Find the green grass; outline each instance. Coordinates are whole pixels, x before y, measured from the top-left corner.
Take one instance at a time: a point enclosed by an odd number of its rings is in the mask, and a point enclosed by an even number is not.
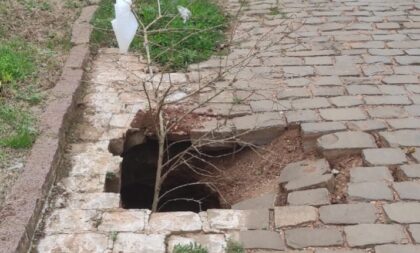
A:
[[[149,30],[149,37],[151,48],[151,54],[153,62],[172,70],[183,69],[190,64],[206,60],[216,52],[217,44],[224,42],[224,31],[227,26],[227,18],[219,7],[210,0],[161,0],[163,17],[157,22],[152,25]],[[114,11],[113,0],[102,0],[100,6],[95,15],[93,23],[95,29],[92,35],[92,43],[100,47],[107,46],[117,46],[116,41],[113,34],[110,21],[114,18]],[[140,2],[135,2],[138,4],[135,10],[136,14],[146,26],[152,22],[158,15],[156,0],[145,0]],[[143,42],[143,35],[139,27],[138,35],[130,47],[135,51],[144,53]],[[178,14],[177,6],[183,6],[188,8],[192,14],[191,18],[184,24],[183,20]]]
[[[13,40],[11,41],[0,41],[0,81],[3,83],[8,83],[21,80],[33,73],[35,69],[34,60],[34,50],[30,48],[27,44],[19,40]]]
[[[25,111],[12,106],[6,105],[2,105],[0,108],[0,146],[18,149],[27,148],[31,147],[36,137],[36,131],[33,127],[34,123],[34,119],[31,114]]]
[[[240,243],[233,240],[228,240],[227,242],[227,246],[226,253],[244,253],[245,251],[243,247]]]
[[[208,253],[208,250],[200,245],[195,243],[192,243],[188,245],[179,245],[179,244],[174,247],[173,253]]]

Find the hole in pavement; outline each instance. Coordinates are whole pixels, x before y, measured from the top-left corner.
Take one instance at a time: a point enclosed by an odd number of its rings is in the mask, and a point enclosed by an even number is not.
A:
[[[156,140],[147,138],[146,142],[131,148],[123,154],[123,160],[121,168],[121,185],[120,190],[122,207],[128,209],[137,209],[142,208],[151,209],[153,200],[157,166],[158,144]],[[162,212],[175,211],[190,211],[197,212],[204,211],[211,208],[220,208],[220,202],[218,193],[209,186],[202,184],[197,184],[199,177],[182,164],[172,171],[162,185],[161,196],[158,207],[158,211]],[[176,143],[169,143],[169,151],[165,154],[166,160],[170,159],[186,149],[191,145],[189,142],[178,142]],[[190,163],[198,163],[196,161]],[[184,187],[181,186],[188,185]]]

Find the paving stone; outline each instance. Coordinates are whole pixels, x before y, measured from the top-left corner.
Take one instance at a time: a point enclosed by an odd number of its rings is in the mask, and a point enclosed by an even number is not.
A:
[[[293,191],[309,189],[325,187],[329,189],[331,192],[334,187],[334,176],[331,174],[326,174],[322,175],[316,174],[315,175],[304,177],[290,181],[283,186],[286,191],[289,192]]]
[[[420,66],[409,65],[406,65],[402,66],[393,66],[394,74],[399,75],[410,75],[410,80],[406,80],[408,81],[405,83],[409,83],[413,84],[417,83],[414,75],[420,73]]]
[[[420,163],[420,150],[419,148],[415,148],[414,151],[414,153],[411,153],[411,155],[417,163]]]
[[[173,232],[187,232],[200,231],[202,228],[202,223],[200,218],[197,213],[189,212],[162,212],[156,213],[151,214],[149,221],[149,229],[152,233]]]
[[[404,51],[399,49],[370,49],[368,50],[369,54],[373,55],[384,56],[389,56],[404,55]]]
[[[410,226],[409,224],[408,230],[414,240],[416,244],[420,243],[420,224],[411,224]]]
[[[49,235],[41,239],[37,247],[37,252],[49,253],[62,252],[69,252],[67,253],[76,252],[106,252],[108,244],[108,239],[106,235],[93,233],[84,233],[80,234],[67,234]]]
[[[420,203],[416,202],[400,202],[396,203],[386,204],[383,207],[387,216],[389,217],[389,219],[395,222],[408,224],[409,223],[420,223]]]
[[[113,249],[113,253],[118,253],[122,252],[127,253],[166,253],[165,244],[165,235],[159,235],[149,234],[151,235],[128,233],[118,233],[117,237],[115,241]]]
[[[225,249],[227,245],[225,238],[223,234],[193,234],[195,235],[189,234],[191,235],[171,235],[168,240],[168,247],[167,252],[172,253],[175,246],[178,245],[188,245],[196,243],[207,249],[208,253],[225,253]]]
[[[313,83],[314,85],[319,86],[341,86],[342,84],[342,82],[338,76],[319,76],[321,77],[316,77],[316,78]]]
[[[383,94],[394,95],[402,95],[407,93],[403,86],[389,85],[378,85],[378,87],[381,91]]]
[[[377,120],[368,120],[364,121],[357,121],[347,122],[347,126],[349,130],[356,131],[362,131],[366,132],[373,131],[383,130],[387,128],[386,124],[384,122]]]
[[[310,138],[319,137],[320,135],[341,131],[343,131],[347,129],[345,125],[341,122],[321,122],[317,123],[302,123],[301,126],[304,138]]]
[[[120,205],[120,194],[114,193],[104,193],[93,193],[77,194],[73,194],[69,199],[68,203],[68,207],[74,209],[109,209],[118,208]]]
[[[346,88],[349,94],[352,95],[381,95],[382,93],[376,86],[372,85],[347,85]]]
[[[294,124],[302,122],[308,122],[319,121],[320,119],[316,111],[312,110],[298,110],[296,111],[292,111],[286,112],[286,117],[288,124]]]
[[[388,123],[392,128],[397,130],[402,129],[420,129],[420,119],[414,118],[407,118],[403,119],[393,119],[387,120]]]
[[[339,132],[325,135],[319,138],[318,139],[317,144],[320,149],[327,158],[336,157],[343,154],[351,154],[360,153],[362,149],[369,148],[373,148],[377,147],[375,140],[371,135],[363,132],[349,131],[347,132]]]
[[[386,181],[393,181],[393,178],[388,168],[386,167],[355,167],[350,170],[350,182],[355,183],[365,182]]]
[[[332,59],[331,57],[325,56],[321,56],[319,57],[305,57],[305,64],[308,65],[329,65],[333,64]]]
[[[420,178],[420,164],[412,164],[408,165],[402,165],[400,168],[404,173],[407,177],[412,178]]]
[[[326,120],[336,121],[351,120],[362,120],[367,119],[366,115],[361,109],[357,108],[332,108],[330,109],[321,109],[320,112],[321,117],[325,119]]]
[[[99,220],[99,213],[95,210],[88,210],[66,209],[58,209],[53,212],[46,222],[45,231],[47,234],[62,233],[73,233],[85,231],[95,231],[97,230],[95,225],[97,220]]]
[[[297,191],[289,193],[287,197],[287,201],[289,205],[296,206],[307,205],[314,206],[318,206],[330,204],[330,198],[328,190],[325,188],[321,188],[317,189],[307,190],[301,191]]]
[[[411,105],[413,106],[408,106],[404,107],[406,111],[407,111],[410,116],[420,116],[420,105]]]
[[[251,231],[241,231],[239,237],[239,241],[245,249],[261,249],[280,250],[285,250],[285,245],[283,237],[280,233],[276,232],[260,230],[253,230]]]
[[[400,130],[392,132],[384,131],[379,133],[382,138],[386,141],[389,146],[394,147],[413,147],[420,146],[420,131],[412,130]]]
[[[309,247],[318,247],[337,246],[341,246],[344,242],[341,230],[336,228],[297,228],[293,229],[287,230],[285,232],[286,242],[288,246],[292,248],[299,249]]]
[[[101,222],[98,228],[99,231],[113,232],[139,232],[145,230],[146,223],[149,217],[149,212],[145,210],[124,210],[126,211],[108,212],[103,213]]]
[[[420,183],[418,182],[394,182],[393,187],[396,191],[401,200],[420,200]]]
[[[331,105],[330,104],[326,98],[309,98],[307,99],[299,99],[292,101],[292,104],[293,108],[298,109],[312,109],[329,107]]]
[[[411,104],[411,102],[408,98],[407,96],[387,96],[384,95],[380,96],[365,96],[364,99],[367,105],[407,105]]]
[[[287,85],[288,86],[294,87],[299,86],[308,86],[306,85],[310,84],[310,80],[306,78],[294,78],[290,79],[286,79],[285,82]]]
[[[382,81],[386,84],[403,84],[414,83],[418,83],[419,81],[420,80],[416,77],[418,76],[410,75],[394,75],[390,76],[384,77]]]
[[[420,64],[420,57],[418,56],[396,56],[395,59],[398,64],[403,65],[416,65]]]
[[[317,175],[321,175],[325,174],[330,171],[330,167],[328,162],[324,159],[317,160],[305,160],[289,164],[281,170],[280,176],[279,183],[284,183],[293,180],[308,176]]]
[[[397,118],[405,115],[406,114],[404,109],[402,107],[394,106],[376,106],[378,107],[368,108],[367,111],[368,113],[371,117],[376,118]]]
[[[261,145],[270,143],[273,139],[279,136],[286,126],[286,120],[283,114],[275,112],[268,112],[264,113],[257,113],[252,115],[233,118],[232,122],[235,128],[239,135],[237,138],[245,143],[245,145],[251,143],[249,144]]]
[[[395,252],[402,253],[415,253],[420,252],[420,245],[396,245],[390,244],[392,245],[383,245],[375,246],[375,252],[378,253],[397,253]]]
[[[208,221],[210,228],[215,229],[230,229],[234,230],[245,229],[265,229],[268,227],[269,219],[269,213],[268,209],[241,210],[231,210],[215,209],[207,210],[207,215]]]
[[[358,224],[375,223],[376,219],[376,210],[374,205],[366,203],[359,203],[357,204],[342,204],[323,206],[319,208],[320,217],[321,221],[325,224]]]
[[[256,101],[251,101],[250,104],[251,108],[254,113],[269,112],[273,112],[289,110],[291,109],[291,105],[289,101],[283,101],[263,100],[258,100]]]
[[[348,183],[348,193],[349,199],[354,200],[370,201],[371,200],[393,200],[393,196],[392,192],[388,186],[386,182],[364,182],[360,183]]]
[[[255,209],[262,208],[273,208],[276,200],[276,194],[274,193],[268,193],[263,195],[256,197],[244,200],[232,205],[232,209],[241,210]]]
[[[376,27],[379,29],[399,29],[400,27],[401,26],[397,23],[393,22],[388,22],[386,23],[376,23]]]
[[[299,88],[289,88],[283,89],[278,92],[277,97],[279,99],[298,98],[305,98],[310,97],[310,93],[308,89],[307,88],[303,88],[297,87]]]
[[[315,253],[365,253],[366,251],[359,249],[316,249]]]
[[[364,103],[360,97],[356,96],[337,96],[339,97],[334,97],[330,98],[330,102],[334,105],[338,107],[348,107],[360,105]]]
[[[380,148],[378,149],[366,149],[362,152],[365,163],[366,163],[370,166],[391,165],[398,165],[407,162],[407,159],[404,153],[401,149],[391,148]]]
[[[345,94],[345,91],[343,87],[336,86],[334,87],[314,87],[311,89],[314,96],[319,97],[326,97],[341,96]]]
[[[294,66],[292,67],[283,67],[284,76],[287,77],[299,77],[310,76],[314,74],[314,68],[309,66]]]
[[[407,242],[407,239],[404,233],[403,227],[399,225],[381,224],[360,224],[358,225],[350,226],[346,226],[344,229],[349,246],[354,247],[364,247],[373,245],[377,244],[396,243],[400,243]]]
[[[386,56],[379,56],[363,55],[364,62],[367,64],[375,64],[379,63],[386,64],[391,64],[392,62],[392,57]]]
[[[346,65],[340,66],[341,65],[327,66],[315,66],[315,69],[316,73],[322,76],[328,76],[332,73],[339,76],[356,76],[360,75],[360,70],[356,65],[352,65],[348,64],[350,65]]]
[[[290,226],[294,226],[307,223],[315,222],[318,218],[318,213],[316,208],[309,206],[284,206],[280,207],[274,207],[274,214],[275,224],[276,228],[278,228]]]

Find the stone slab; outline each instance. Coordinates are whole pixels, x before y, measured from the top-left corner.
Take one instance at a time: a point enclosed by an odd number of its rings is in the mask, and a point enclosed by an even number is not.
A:
[[[128,211],[109,212],[103,213],[101,222],[98,228],[99,231],[114,232],[135,232],[144,231],[147,221],[149,217],[149,211],[143,210],[126,210]]]
[[[387,166],[394,165],[399,165],[404,163],[407,162],[407,159],[404,152],[400,149],[394,148],[380,148],[378,149],[366,149],[362,151],[363,158],[365,163],[370,166],[379,166],[383,165]]]
[[[384,139],[389,146],[394,147],[416,147],[420,146],[420,131],[412,130],[397,130],[399,131],[390,132],[388,131],[380,132],[380,136]]]
[[[389,201],[393,200],[393,195],[391,190],[385,182],[365,182],[361,183],[348,183],[348,195],[351,200],[361,200],[365,201],[376,200],[389,200]]]
[[[266,208],[273,208],[276,200],[276,194],[274,193],[268,193],[257,197],[244,200],[233,205],[232,204],[232,209],[241,210],[255,209]]]
[[[297,228],[293,229],[287,230],[285,232],[286,242],[288,246],[295,249],[299,249],[309,247],[318,247],[337,246],[341,246],[344,242],[341,230],[336,228]]]
[[[309,206],[283,206],[281,207],[275,207],[274,212],[275,226],[278,228],[290,226],[294,226],[307,223],[315,222],[318,217],[318,213],[316,208]]]
[[[416,253],[420,252],[420,245],[396,245],[390,244],[392,245],[383,245],[375,246],[375,253]]]
[[[293,180],[290,181],[284,185],[284,189],[288,192],[317,188],[327,188],[331,191],[333,190],[334,186],[334,177],[332,174],[328,174],[320,175],[315,174],[315,175],[303,177]]]
[[[402,223],[420,223],[420,203],[414,202],[400,202],[396,203],[393,203],[384,205],[383,207],[387,216],[389,217],[389,219],[395,222]]]
[[[152,233],[175,232],[189,232],[200,231],[202,228],[202,223],[200,218],[197,213],[189,212],[160,212],[158,213],[151,213],[149,221],[149,229]]]
[[[106,252],[108,245],[108,238],[106,235],[94,233],[83,233],[81,234],[67,234],[49,235],[41,239],[37,247],[37,251],[45,253],[66,252]]]
[[[114,243],[113,253],[118,253],[122,252],[127,253],[166,253],[165,240],[165,235],[148,234],[150,235],[143,234],[127,233],[118,233],[117,237]]]
[[[298,179],[304,177],[314,175],[321,175],[327,173],[330,169],[329,163],[324,159],[317,160],[306,160],[293,163],[289,164],[281,170],[279,182],[283,183]]]
[[[415,243],[419,244],[420,242],[420,224],[412,224],[408,226],[408,230],[412,237]]]
[[[342,204],[322,206],[319,210],[320,216],[321,221],[325,224],[366,224],[375,223],[376,219],[376,210],[374,205],[366,203],[358,203],[356,204]]]
[[[251,231],[243,231],[239,232],[239,241],[245,249],[259,249],[280,250],[284,250],[285,248],[284,238],[280,233],[276,232],[261,230],[253,230]]]
[[[393,187],[397,193],[400,199],[405,200],[420,200],[420,182],[413,181],[411,182],[394,182]]]
[[[287,199],[288,204],[294,206],[306,205],[315,206],[325,205],[330,204],[330,200],[329,191],[325,188],[318,188],[320,189],[315,189],[300,191],[295,191],[288,194]]]
[[[346,226],[344,229],[349,246],[354,247],[365,247],[377,244],[398,243],[396,244],[407,242],[403,227],[399,225],[381,224],[361,224],[357,225],[351,226]]]
[[[350,182],[355,183],[365,182],[386,181],[393,181],[393,178],[390,171],[387,167],[355,167],[350,170]]]
[[[407,177],[412,178],[420,178],[420,164],[412,164],[408,165],[402,165],[400,168],[404,173]]]
[[[207,214],[208,222],[211,229],[218,229],[225,230],[230,229],[230,230],[253,229],[267,229],[269,224],[269,209],[240,210],[214,209],[208,209]]]

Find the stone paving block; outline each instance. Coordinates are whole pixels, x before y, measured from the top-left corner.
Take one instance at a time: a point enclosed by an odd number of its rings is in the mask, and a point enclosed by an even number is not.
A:
[[[70,253],[75,252],[106,252],[108,245],[108,238],[106,235],[93,233],[83,233],[79,234],[67,234],[49,235],[41,239],[37,247],[37,252],[49,253],[62,252],[66,252]]]
[[[403,95],[407,93],[403,86],[389,85],[378,85],[378,87],[383,94],[392,95]]]
[[[329,191],[325,188],[320,188],[318,189],[307,190],[301,191],[297,191],[289,193],[287,197],[287,201],[289,205],[296,206],[304,205],[317,206],[330,204],[330,200]]]
[[[95,193],[75,194],[71,195],[68,201],[68,207],[74,209],[109,209],[118,208],[120,205],[120,194],[114,193],[108,193],[102,192],[100,193]]]
[[[311,98],[299,99],[292,101],[292,104],[293,108],[298,109],[313,109],[329,107],[331,105],[330,104],[326,98],[322,98],[320,97],[318,98]]]
[[[305,160],[288,164],[287,166],[283,168],[280,174],[279,183],[284,183],[293,180],[308,176],[317,175],[321,175],[325,174],[330,171],[330,167],[328,161],[324,159],[319,159],[317,160]]]
[[[276,232],[260,230],[253,230],[251,231],[243,231],[239,232],[239,241],[245,249],[259,249],[280,250],[285,250],[285,245],[283,236],[280,233]]]
[[[402,129],[420,129],[420,119],[414,118],[407,118],[403,119],[393,119],[387,120],[388,123],[392,128],[397,130]]]
[[[420,116],[420,105],[414,105],[410,106],[406,106],[404,107],[406,111],[407,111],[410,116]]]
[[[338,97],[334,97],[330,98],[330,102],[334,105],[338,107],[348,107],[360,105],[364,103],[360,97],[358,96],[336,96]]]
[[[284,76],[287,77],[300,77],[309,76],[314,74],[314,68],[309,66],[294,66],[292,67],[283,67]]]
[[[334,187],[334,176],[331,174],[326,174],[322,175],[316,174],[311,176],[303,177],[293,180],[290,181],[283,186],[286,191],[288,192],[302,190],[317,188],[325,187],[332,191]]]
[[[315,66],[315,69],[316,73],[322,76],[328,76],[332,73],[339,76],[356,76],[360,75],[360,70],[358,66],[351,64],[347,64],[349,65],[344,65],[324,66]]]
[[[420,203],[416,202],[399,202],[397,203],[385,204],[383,207],[387,216],[388,216],[390,220],[394,221],[394,222],[407,224],[412,223],[420,223]]]
[[[127,253],[166,253],[165,242],[165,235],[159,235],[151,234],[147,235],[143,234],[127,233],[118,233],[117,237],[115,241],[113,249],[113,253],[118,253],[122,252]]]
[[[414,181],[410,182],[394,182],[393,187],[397,193],[401,200],[420,200],[420,182],[417,182]]]
[[[300,98],[305,98],[310,97],[310,93],[308,89],[307,88],[303,88],[297,87],[299,88],[289,88],[283,89],[278,92],[277,97],[279,99]]]
[[[386,142],[390,147],[413,147],[420,146],[420,131],[412,130],[399,130],[394,132],[384,131],[379,133],[380,135]]]
[[[397,95],[393,96],[389,95],[384,95],[380,96],[365,96],[364,99],[367,105],[408,105],[412,103],[408,98],[407,96],[403,96]]]
[[[345,91],[343,87],[336,86],[334,87],[315,87],[311,88],[312,94],[316,97],[326,97],[341,96],[345,94]]]
[[[232,205],[232,209],[239,210],[257,209],[260,208],[273,208],[276,200],[276,194],[274,193],[268,193],[263,195],[256,197],[244,200]]]
[[[251,108],[254,113],[269,112],[273,112],[290,110],[291,109],[291,105],[289,101],[284,101],[262,100],[258,100],[256,101],[251,101],[250,104]]]
[[[350,170],[350,182],[355,183],[365,182],[386,181],[393,181],[393,178],[388,168],[386,167],[355,167]]]
[[[261,145],[270,143],[273,139],[279,136],[286,126],[286,121],[285,117],[281,113],[273,112],[268,112],[264,113],[257,113],[252,115],[234,118],[232,121],[236,131],[239,133],[238,139],[244,143],[244,145],[248,144]]]
[[[269,213],[268,209],[241,210],[215,209],[207,210],[207,215],[208,221],[210,228],[215,229],[229,229],[233,230],[248,229],[264,229],[268,228],[269,220]]]
[[[402,165],[400,168],[407,177],[412,178],[420,178],[420,164],[410,164],[408,165]]]
[[[350,247],[365,247],[377,244],[395,243],[399,244],[400,243],[408,242],[406,237],[402,226],[393,224],[361,224],[357,225],[351,226],[346,226],[344,229],[346,235],[347,241]]]
[[[371,117],[376,118],[397,118],[402,116],[405,115],[405,112],[403,108],[402,107],[394,106],[376,106],[378,107],[368,108],[367,111],[368,113]]]
[[[320,77],[316,77],[316,78],[313,82],[314,85],[319,86],[341,86],[342,84],[342,82],[338,76],[318,76]]]
[[[178,245],[188,245],[196,243],[207,249],[209,253],[225,253],[225,249],[227,245],[225,238],[223,234],[191,234],[189,235],[171,235],[168,240],[168,245],[167,252],[172,253],[175,246]]]
[[[383,245],[375,246],[375,252],[378,253],[416,253],[420,252],[420,245],[397,245],[391,244],[389,245]]]
[[[303,123],[301,124],[301,128],[303,133],[303,137],[306,138],[310,138],[319,137],[320,135],[341,131],[343,131],[347,129],[344,123],[340,122],[320,122],[318,123]]]
[[[414,83],[418,83],[419,81],[418,77],[414,75],[393,75],[391,76],[387,76],[382,79],[382,81],[386,84],[405,84]]]
[[[376,210],[374,205],[366,203],[358,203],[356,204],[340,204],[323,206],[319,208],[320,217],[321,221],[325,224],[358,224],[375,223],[376,219]]]
[[[316,248],[315,253],[366,253],[366,251],[361,249],[317,249]]]
[[[330,109],[321,109],[320,112],[321,117],[326,120],[336,121],[353,120],[362,120],[367,119],[367,117],[365,113],[361,109],[357,108],[332,108]]]
[[[66,233],[71,233],[91,231],[97,231],[96,224],[100,217],[99,213],[95,210],[89,210],[67,209],[58,209],[53,212],[47,219],[45,227],[45,231],[47,234]]]
[[[369,54],[379,56],[391,56],[404,55],[404,51],[399,49],[370,49],[368,50]]]
[[[348,183],[348,193],[349,199],[354,200],[370,201],[371,200],[389,200],[389,201],[393,200],[393,196],[392,192],[388,186],[386,182],[365,182],[361,183]]]
[[[420,150],[419,148],[415,148],[414,151],[414,153],[411,153],[411,155],[417,163],[420,163]]]
[[[416,65],[420,64],[420,57],[418,56],[396,56],[395,59],[398,64],[403,65]]]
[[[412,237],[415,243],[419,244],[420,242],[420,224],[411,224],[410,226],[409,224],[408,230]]]
[[[356,131],[361,131],[365,132],[382,130],[387,129],[387,128],[386,124],[382,121],[378,120],[367,120],[363,121],[355,121],[347,122],[347,126],[349,130]]]
[[[347,85],[346,88],[349,94],[352,95],[381,95],[382,93],[379,89],[379,88],[373,85]]]
[[[152,233],[173,232],[187,232],[200,231],[202,228],[202,223],[200,218],[197,213],[189,212],[161,212],[159,213],[151,213],[149,221],[149,229]]]
[[[143,210],[123,210],[125,211],[107,212],[103,213],[101,222],[98,228],[99,231],[113,232],[139,232],[144,230],[149,217],[149,211]]]
[[[325,135],[317,139],[317,143],[318,147],[326,157],[336,157],[340,155],[347,154],[351,154],[360,153],[362,149],[369,148],[377,148],[376,143],[374,138],[370,134],[363,132],[351,131],[346,132],[341,132],[330,134]]]
[[[274,216],[275,224],[276,228],[278,228],[290,226],[294,226],[307,223],[315,222],[318,218],[318,213],[316,208],[309,206],[284,206],[280,207],[274,207]]]
[[[286,117],[288,124],[294,124],[302,122],[312,122],[321,120],[317,112],[313,110],[298,110],[296,111],[290,111],[286,112]]]
[[[289,79],[286,79],[285,82],[287,85],[288,86],[294,87],[299,86],[297,87],[304,86],[308,86],[306,85],[310,84],[310,80],[307,78],[293,78]]]
[[[309,247],[322,247],[341,246],[344,242],[341,230],[336,228],[308,228],[298,228],[287,230],[285,231],[286,243],[289,247],[293,248],[298,249]]]
[[[381,148],[377,149],[366,149],[362,151],[363,158],[365,163],[370,166],[377,166],[386,165],[384,166],[393,165],[399,165],[407,162],[407,159],[404,152],[400,149],[394,148]]]

